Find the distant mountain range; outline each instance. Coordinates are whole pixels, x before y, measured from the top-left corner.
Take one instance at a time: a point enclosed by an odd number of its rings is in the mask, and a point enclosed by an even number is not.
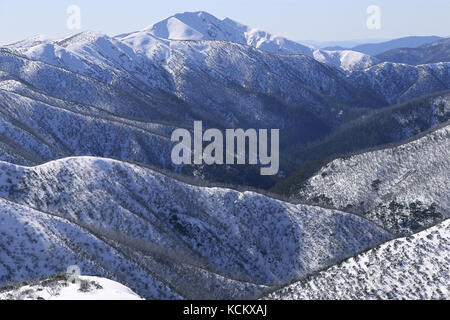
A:
[[[251,192],[239,192],[227,189],[197,187],[175,180],[149,169],[116,161],[94,158],[69,158],[32,168],[26,168],[4,163],[0,163],[0,222],[0,233],[4,236],[0,248],[0,283],[40,278],[50,274],[65,272],[67,266],[77,264],[84,274],[95,274],[118,281],[134,289],[140,295],[148,299],[181,297],[195,299],[254,297],[269,287],[300,277],[389,239],[390,234],[369,221],[352,214],[305,205],[294,205]]]
[[[420,46],[416,48],[400,48],[387,51],[376,56],[381,61],[385,61],[415,65],[434,63],[445,61],[450,61],[450,39],[444,39],[442,40]]]
[[[443,39],[445,38],[434,36],[410,36],[379,43],[375,43],[361,44],[351,48],[351,50],[367,54],[371,56],[376,56],[382,53],[387,51],[392,50],[403,48],[416,48],[426,44],[432,43]]]
[[[305,40],[297,41],[309,45],[310,45],[316,48],[326,50],[334,50],[328,48],[342,48],[342,49],[355,47],[355,46],[364,44],[373,43],[379,43],[383,42],[390,41],[390,39],[380,38],[368,38],[366,39],[345,40],[339,41],[323,41]]]

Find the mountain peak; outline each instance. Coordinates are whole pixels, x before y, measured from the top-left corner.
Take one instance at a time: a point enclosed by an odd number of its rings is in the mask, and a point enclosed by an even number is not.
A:
[[[245,38],[236,30],[229,25],[224,23],[213,15],[203,11],[196,12],[187,12],[176,14],[168,18],[154,24],[144,29],[146,31],[159,38],[174,40],[227,40],[236,42],[245,43]]]
[[[210,14],[203,11],[197,12],[187,12],[174,15],[148,27],[143,30],[161,39],[178,40],[215,40],[228,41],[252,46],[272,53],[283,54],[304,54],[312,56],[312,48],[281,37],[276,37],[269,33],[244,25],[229,18],[221,20]]]
[[[178,13],[168,18],[168,19],[175,18],[187,24],[193,24],[201,22],[202,23],[213,23],[220,24],[221,22],[222,21],[213,15],[205,11],[201,11],[191,12],[188,11],[183,13]]]

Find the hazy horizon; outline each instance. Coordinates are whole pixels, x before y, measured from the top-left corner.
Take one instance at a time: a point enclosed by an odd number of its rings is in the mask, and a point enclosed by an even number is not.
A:
[[[436,36],[447,37],[450,29],[450,2],[445,0],[431,0],[426,3],[419,0],[391,2],[386,0],[370,1],[363,0],[358,2],[347,0],[338,1],[318,0],[313,3],[292,0],[268,1],[247,1],[243,3],[236,0],[220,1],[195,0],[188,3],[181,1],[166,1],[162,3],[155,1],[139,1],[115,2],[78,0],[56,2],[48,0],[30,3],[23,0],[0,0],[0,27],[9,32],[3,32],[0,36],[0,45],[10,44],[40,34],[53,38],[61,38],[88,30],[95,30],[112,36],[141,29],[175,14],[190,11],[206,11],[220,19],[227,17],[252,27],[297,41],[333,42],[389,40],[409,36]],[[77,30],[69,30],[66,23],[69,16],[66,9],[71,5],[77,5],[81,10],[81,28]],[[366,8],[375,4],[381,9],[381,29],[371,29],[367,27],[366,22],[369,16]]]

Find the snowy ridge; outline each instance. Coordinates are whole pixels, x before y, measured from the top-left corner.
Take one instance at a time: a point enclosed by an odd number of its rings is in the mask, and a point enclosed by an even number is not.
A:
[[[33,47],[44,43],[49,43],[53,40],[48,37],[44,35],[36,35],[12,44],[7,45],[6,47],[11,49],[18,50],[21,48]]]
[[[175,15],[150,26],[143,30],[161,39],[176,40],[220,40],[246,44],[270,52],[280,54],[300,54],[311,55],[314,48],[310,46],[297,43],[280,37],[276,37],[266,32],[262,31],[243,25],[228,18],[221,20],[206,12],[187,12]]]
[[[449,217],[450,213],[450,196],[447,189],[450,184],[450,125],[442,128],[409,143],[392,148],[365,153],[335,160],[324,167],[313,177],[306,184],[299,192],[298,198],[318,203],[325,203],[336,208],[340,208],[362,213],[371,220],[377,222],[392,232],[400,235],[409,234],[431,226]]]
[[[131,283],[140,291],[145,291],[146,298],[176,299],[178,295],[165,286],[144,270],[134,261],[128,260],[116,249],[104,242],[81,226],[66,219],[59,218],[54,215],[38,211],[24,205],[0,198],[0,228],[3,240],[0,246],[0,255],[2,263],[0,267],[0,286],[46,277],[50,275],[66,272],[68,267],[74,265],[78,266],[83,274],[100,275],[113,278],[122,283]],[[131,274],[126,274],[127,270]]]
[[[324,300],[337,300],[360,299],[366,300],[381,299],[450,300],[450,292],[449,288],[450,274],[448,267],[450,263],[450,220],[447,220],[438,225],[409,237],[390,241],[374,249],[368,251],[299,282],[271,294],[265,299]]]
[[[390,239],[391,235],[371,222],[351,214],[310,206],[285,203],[251,192],[242,193],[227,189],[196,187],[182,183],[147,169],[116,161],[84,157],[65,159],[30,168],[1,163],[0,168],[0,195],[3,207],[0,214],[2,233],[5,239],[0,250],[0,283],[38,278],[63,272],[71,265],[79,265],[83,275],[100,275],[132,287],[140,296],[147,298],[245,298],[254,297],[269,287],[287,283]]]
[[[315,50],[313,54],[314,59],[318,61],[347,71],[352,70],[356,70],[365,69],[373,66],[379,63],[379,60],[370,56],[358,52],[347,50],[337,51],[333,51]]]
[[[449,80],[448,81],[450,62],[442,62],[431,64],[427,64],[416,66],[398,63],[384,62],[363,70],[357,70],[349,74],[347,79],[356,85],[356,90],[363,90],[369,88],[381,96],[390,104],[405,102],[414,98],[426,95],[432,92],[436,92],[448,90]]]

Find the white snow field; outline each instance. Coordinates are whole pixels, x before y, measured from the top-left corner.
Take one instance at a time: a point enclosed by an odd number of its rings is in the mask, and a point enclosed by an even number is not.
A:
[[[72,279],[65,275],[61,275],[56,277],[42,280],[29,284],[25,284],[22,286],[0,290],[0,300],[122,300],[143,300],[138,295],[128,288],[118,283],[105,278],[82,276]]]
[[[326,270],[313,275],[300,282],[291,285],[268,295],[266,299],[330,299],[334,300],[363,299],[422,299],[431,300],[450,299],[450,291],[449,287],[450,279],[450,220],[446,220],[439,225],[405,238],[390,241],[376,248],[360,254]]]

